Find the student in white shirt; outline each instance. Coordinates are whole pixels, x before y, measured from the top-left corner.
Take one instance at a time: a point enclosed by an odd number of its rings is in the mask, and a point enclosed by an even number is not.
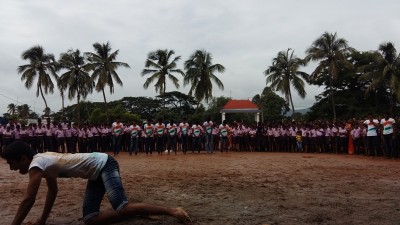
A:
[[[230,127],[227,124],[226,120],[224,120],[222,124],[219,126],[220,142],[220,148],[221,154],[223,151],[228,152],[228,136],[230,131]]]
[[[379,121],[377,119],[373,119],[372,114],[369,114],[367,120],[364,121],[365,126],[366,124],[367,130],[367,155],[370,156],[378,156],[378,136],[377,130],[379,125]]]
[[[387,158],[391,158],[394,157],[393,141],[392,141],[395,130],[395,128],[394,124],[396,123],[394,119],[388,116],[388,113],[386,113],[384,117],[384,118],[381,119],[380,123],[382,127],[382,130],[383,142],[385,150],[385,154]]]
[[[187,150],[188,150],[189,142],[189,138],[188,138],[190,126],[186,118],[183,118],[183,120],[180,124],[179,127],[179,131],[178,135],[181,139],[181,148],[183,153],[186,154]]]
[[[129,155],[133,155],[132,154],[133,151],[136,156],[138,152],[138,144],[141,131],[141,130],[140,126],[136,124],[136,121],[133,121],[132,125],[129,127],[130,137],[130,142]]]
[[[152,119],[148,119],[146,123],[145,123],[143,128],[145,139],[145,151],[147,156],[149,152],[150,154],[151,156],[154,149],[154,134],[155,128],[153,124],[152,125],[153,120]]]
[[[205,147],[206,153],[213,153],[213,137],[212,133],[213,127],[213,122],[212,122],[210,117],[208,117],[206,121],[203,124],[204,129],[205,131],[204,136],[205,134]]]
[[[112,135],[112,142],[114,154],[114,156],[118,155],[121,149],[121,142],[122,136],[124,129],[123,123],[120,122],[120,118],[117,118],[115,122],[112,125],[111,133]]]
[[[172,119],[167,125],[166,130],[167,128],[167,135],[168,141],[167,146],[168,154],[170,154],[170,150],[172,150],[176,155],[177,153],[177,136],[178,130],[177,126]]]

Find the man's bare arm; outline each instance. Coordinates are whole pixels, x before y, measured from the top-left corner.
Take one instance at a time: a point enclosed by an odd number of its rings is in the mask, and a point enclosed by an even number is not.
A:
[[[12,225],[20,225],[23,221],[29,212],[33,205],[34,205],[37,193],[40,186],[41,180],[43,176],[43,171],[37,168],[32,168],[29,172],[29,183],[27,189],[27,191],[20,205],[12,223]]]
[[[46,182],[48,187],[48,190],[44,207],[43,212],[40,218],[37,222],[36,224],[45,224],[54,204],[55,200],[57,196],[58,191],[57,180],[56,178],[46,178]]]

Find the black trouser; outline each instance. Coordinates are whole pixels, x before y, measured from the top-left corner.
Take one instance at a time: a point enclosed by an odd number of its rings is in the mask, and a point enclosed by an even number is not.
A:
[[[385,151],[384,155],[385,155],[389,158],[394,157],[393,144],[392,137],[393,139],[393,134],[385,134],[384,136],[383,134],[384,143],[384,147]]]
[[[188,137],[187,135],[183,135],[181,136],[182,140],[182,149],[183,153],[186,153],[188,149]]]
[[[156,137],[156,146],[158,154],[161,154],[164,149],[164,138],[163,136],[160,136]]]
[[[201,141],[200,137],[193,137],[192,153],[194,153],[195,150],[199,151],[197,152],[200,153],[200,139]]]
[[[47,151],[54,152],[55,150],[54,151],[53,140],[53,136],[46,136],[45,139],[45,147]]]
[[[44,151],[44,136],[37,136],[36,139],[36,146],[37,150],[36,148],[37,152],[39,152],[40,153]]]
[[[136,156],[138,151],[138,146],[139,138],[137,137],[132,137],[130,141],[129,153],[131,156],[133,151],[134,152]]]
[[[154,149],[154,138],[152,137],[146,137],[145,151],[147,155],[149,152],[151,155]]]
[[[72,137],[71,138],[71,151],[72,153],[76,153],[77,151],[77,143],[78,137],[74,136]]]
[[[354,151],[355,149],[355,154],[361,154],[362,150],[362,140],[360,137],[358,138],[353,139]]]
[[[78,143],[79,153],[86,153],[87,151],[87,138],[84,138],[80,137]]]
[[[348,142],[346,137],[341,137],[340,136],[339,141],[338,153],[346,153],[348,149],[347,146]]]
[[[96,152],[100,151],[100,136],[96,135],[98,136],[93,136],[92,139],[92,151]]]
[[[367,155],[369,156],[373,155],[374,156],[378,156],[378,137],[376,136],[367,136]]]
[[[58,137],[57,140],[57,152],[60,152],[64,153],[65,151],[65,138],[63,137]]]
[[[168,136],[168,152],[169,154],[170,150],[174,151],[176,155],[176,146],[177,140],[176,136]]]

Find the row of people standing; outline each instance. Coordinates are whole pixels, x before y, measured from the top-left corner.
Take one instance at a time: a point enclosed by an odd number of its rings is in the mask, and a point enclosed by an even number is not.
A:
[[[64,152],[72,153],[81,152],[105,152],[110,150],[112,146],[111,143],[112,138],[110,127],[105,125],[97,126],[93,125],[73,126],[68,122],[56,123],[48,123],[45,125],[39,122],[38,124],[33,123],[22,127],[20,123],[11,123],[4,125],[0,125],[0,150],[4,148],[15,140],[21,140],[27,142],[36,152],[44,152],[48,151],[65,153]]]
[[[204,150],[208,153],[212,153],[216,150],[225,151],[229,149],[239,151],[274,151],[293,152],[297,151],[312,152],[363,154],[371,156],[378,156],[397,157],[400,144],[400,139],[396,132],[395,120],[387,116],[375,120],[370,114],[366,120],[354,120],[343,122],[330,123],[326,121],[316,121],[312,123],[297,123],[293,122],[287,123],[263,124],[244,124],[241,120],[228,125],[225,120],[220,126],[212,122],[209,118],[203,123],[196,122],[190,125],[185,119],[179,123],[172,121],[166,122],[159,120],[155,123],[150,119],[141,124],[136,122],[124,124],[118,119],[110,126],[104,125],[96,126],[92,125],[72,126],[67,122],[47,124],[34,124],[24,127],[16,123],[0,126],[0,142],[2,146],[8,145],[13,140],[26,140],[37,152],[51,151],[75,153],[73,152],[113,151],[116,156],[121,151],[128,151],[131,155],[142,151],[149,155],[155,152],[161,155],[164,151],[176,153],[181,150],[184,154],[188,151],[197,152]]]
[[[294,123],[294,122],[264,125],[260,124],[257,127],[257,138],[262,140],[258,146],[264,151],[282,151],[291,152],[295,151],[314,152],[352,154],[362,154],[368,156],[385,156],[389,158],[399,157],[400,137],[396,132],[397,128],[395,119],[386,116],[375,120],[370,114],[367,119],[353,119],[346,121],[331,122],[325,121],[317,121],[310,123]]]
[[[185,155],[188,151],[201,153],[199,152],[204,149],[208,153],[213,153],[215,149],[227,152],[228,150],[228,137],[230,129],[226,122],[218,126],[217,126],[209,119],[203,123],[196,122],[190,125],[185,118],[180,124],[173,121],[165,122],[159,119],[155,124],[152,119],[148,119],[142,126],[134,122],[130,125],[125,126],[118,118],[112,125],[111,130],[114,155],[116,155],[122,150],[128,150],[130,154],[136,154],[141,151],[151,155],[154,151],[161,155],[165,150],[168,154],[173,151],[176,154],[179,150]]]

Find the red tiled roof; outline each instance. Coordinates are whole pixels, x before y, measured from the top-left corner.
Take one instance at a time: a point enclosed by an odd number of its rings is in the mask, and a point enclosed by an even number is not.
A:
[[[252,102],[248,100],[229,100],[225,105],[223,108],[224,109],[258,109],[257,105]]]

